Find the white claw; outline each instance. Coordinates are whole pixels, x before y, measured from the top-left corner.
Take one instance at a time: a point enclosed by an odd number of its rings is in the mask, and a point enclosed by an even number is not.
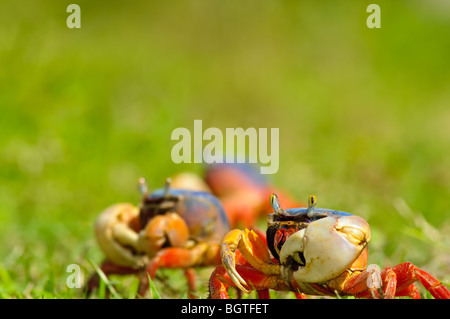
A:
[[[283,266],[282,270],[286,277],[292,275],[296,282],[321,283],[336,277],[348,268],[356,259],[365,247],[370,238],[370,229],[366,221],[357,216],[345,216],[340,218],[328,217],[320,219],[312,223],[306,228],[295,233],[287,239],[282,248],[280,254],[280,261]],[[288,262],[289,256],[298,263],[298,268],[291,268]],[[300,253],[304,260],[295,259]]]
[[[140,267],[144,265],[147,257],[139,252],[137,243],[138,239],[138,235],[134,230],[129,227],[129,222],[138,215],[140,209],[130,204],[123,203],[111,206],[104,210],[97,219],[95,223],[95,232],[97,241],[106,258],[117,265],[131,267]]]
[[[112,237],[124,246],[128,246],[132,247],[137,250],[137,243],[139,236],[136,232],[129,228],[126,224],[122,223],[116,223],[111,226],[112,232]]]

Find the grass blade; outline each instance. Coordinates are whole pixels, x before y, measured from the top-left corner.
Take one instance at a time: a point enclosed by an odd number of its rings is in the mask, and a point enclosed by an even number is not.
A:
[[[149,282],[149,286],[150,298],[153,299],[161,299],[161,296],[155,286],[149,274],[147,274]]]
[[[109,291],[113,298],[119,299],[123,298],[117,292],[113,286],[104,273],[96,263],[91,260],[89,260],[89,262],[95,270],[98,275],[99,275],[100,279],[99,294],[99,298],[101,293],[102,296],[100,297],[105,298],[105,286]]]

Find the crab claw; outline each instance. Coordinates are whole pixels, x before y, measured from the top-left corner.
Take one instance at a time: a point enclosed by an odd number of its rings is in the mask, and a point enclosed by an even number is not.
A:
[[[293,280],[299,283],[321,283],[336,277],[347,269],[356,259],[361,253],[370,239],[370,229],[368,223],[361,217],[350,215],[351,216],[331,217],[325,217],[311,223],[306,227],[296,232],[287,239],[280,251],[280,261],[284,275],[289,281]]]
[[[136,223],[138,222],[139,209],[131,204],[121,203],[109,207],[102,212],[95,222],[95,233],[98,244],[108,260],[119,266],[124,266],[136,268],[143,266],[146,262],[146,258],[138,248],[138,236]]]
[[[247,285],[246,281],[243,279],[237,271],[235,265],[235,251],[236,251],[241,238],[242,232],[241,230],[236,229],[229,232],[224,238],[221,247],[221,257],[223,265],[231,279],[236,286],[236,287],[247,293],[250,291],[243,285]]]
[[[189,239],[189,230],[185,221],[177,214],[172,212],[169,212],[163,215],[158,215],[151,219],[146,226],[139,234],[138,244],[139,248],[147,253],[149,257],[153,257],[162,247],[185,247]]]
[[[239,250],[242,255],[250,264],[254,268],[263,274],[270,275],[279,274],[280,269],[278,265],[272,263],[266,244],[255,231],[247,229],[243,230],[236,229],[229,232],[224,238],[221,247],[221,255],[222,263],[230,278],[236,286],[236,287],[245,292],[248,293],[250,290],[244,286],[250,287],[252,282],[250,277],[250,285],[243,279],[236,269],[236,250]]]

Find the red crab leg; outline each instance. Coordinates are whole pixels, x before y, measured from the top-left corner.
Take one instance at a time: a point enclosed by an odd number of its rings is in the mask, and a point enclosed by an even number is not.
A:
[[[403,263],[391,268],[386,268],[381,271],[366,271],[356,274],[345,280],[345,283],[342,292],[360,297],[380,299],[379,298],[391,299],[397,296],[409,296],[415,299],[420,299],[420,294],[413,282],[420,281],[425,288],[431,293],[434,298],[439,299],[450,299],[450,292],[436,279],[426,272],[420,269],[416,266],[410,263]],[[378,289],[376,284],[375,284],[379,280]],[[372,281],[372,285],[367,284]]]
[[[395,296],[397,279],[396,281],[396,273],[390,268],[385,268],[382,272],[377,265],[369,265],[366,270],[359,273],[354,273],[350,274],[344,273],[336,282],[337,286],[342,293],[355,296],[359,298],[369,298],[378,299],[385,298],[390,299]],[[338,283],[342,280],[341,284]]]
[[[154,258],[153,258],[147,267],[146,271],[140,278],[140,282],[138,292],[143,297],[148,290],[149,282],[147,275],[152,279],[156,278],[156,273],[159,267],[168,268],[185,268],[185,274],[188,285],[188,294],[189,298],[194,298],[193,292],[195,289],[195,272],[191,266],[195,263],[192,252],[188,249],[180,248],[165,248]]]
[[[261,290],[257,290],[258,299],[270,299],[270,297],[269,290],[267,289],[263,289]]]
[[[195,282],[196,278],[194,269],[192,268],[188,268],[186,269],[185,270],[185,274],[188,284],[188,298],[192,299],[196,298],[193,294],[193,293],[196,289],[196,285]]]
[[[152,259],[147,267],[147,271],[151,278],[155,277],[156,272],[159,267],[166,268],[188,268],[200,265],[216,265],[220,263],[219,248],[214,246],[203,243],[200,243],[190,249],[177,247],[170,247],[163,249],[157,253],[157,255]]]
[[[413,299],[421,299],[419,291],[417,287],[413,284],[411,284],[411,285],[404,289],[397,291],[396,294],[398,296],[409,296]]]
[[[154,278],[159,267],[166,268],[184,268],[192,266],[194,262],[192,257],[193,257],[191,252],[189,249],[172,247],[170,248],[166,248],[160,251],[151,261],[147,267],[147,272],[151,278]]]
[[[228,292],[229,285],[233,285],[232,281],[227,279],[227,272],[223,266],[218,266],[213,272],[210,278],[209,282],[210,298],[213,299],[229,299]]]
[[[391,268],[397,276],[397,291],[396,295],[402,295],[406,292],[412,292],[416,293],[414,289],[409,287],[416,281],[420,281],[423,286],[428,290],[435,299],[450,299],[450,291],[441,283],[436,279],[426,272],[420,269],[416,266],[410,263],[402,263]]]
[[[268,292],[267,288],[276,289],[277,287],[282,285],[276,276],[267,275],[249,266],[236,265],[236,269],[243,278],[245,278],[249,288],[253,288],[258,291],[258,295],[264,298],[269,298]],[[215,269],[210,278],[210,294],[212,299],[228,299],[228,295],[227,291],[230,286],[237,287],[235,285],[229,276],[224,266],[220,265]]]
[[[383,295],[378,297],[376,298],[392,299],[395,297],[397,288],[397,277],[395,272],[390,267],[382,270],[381,275],[383,290]]]
[[[147,267],[146,272],[152,279],[155,278],[157,270],[161,267],[164,268],[184,268],[188,286],[188,295],[191,299],[195,297],[192,293],[195,289],[195,274],[192,267],[199,265],[216,265],[220,263],[219,248],[212,245],[208,245],[204,243],[201,243],[189,249],[185,248],[173,247],[162,249],[150,262]],[[140,279],[142,281],[138,292],[142,295],[148,290],[148,280],[147,275]]]

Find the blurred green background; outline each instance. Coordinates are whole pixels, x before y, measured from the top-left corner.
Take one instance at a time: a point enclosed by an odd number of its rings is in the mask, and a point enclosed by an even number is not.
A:
[[[136,179],[145,175],[151,188],[159,188],[166,176],[185,170],[202,172],[202,165],[172,163],[170,155],[175,142],[170,139],[173,128],[184,127],[193,130],[193,119],[203,119],[203,128],[280,128],[280,170],[268,180],[304,201],[311,192],[318,196],[319,206],[353,212],[368,219],[373,231],[369,261],[385,267],[405,261],[412,261],[448,284],[450,277],[450,72],[450,5],[448,1],[377,1],[381,8],[381,29],[369,29],[366,25],[368,1],[95,1],[80,1],[82,29],[69,29],[66,25],[68,1],[1,1],[0,13],[0,298],[77,298],[82,296],[80,289],[67,289],[67,265],[75,263],[82,265],[86,278],[93,270],[87,259],[101,263],[102,255],[94,240],[93,222],[101,210],[116,202],[139,203]]]

